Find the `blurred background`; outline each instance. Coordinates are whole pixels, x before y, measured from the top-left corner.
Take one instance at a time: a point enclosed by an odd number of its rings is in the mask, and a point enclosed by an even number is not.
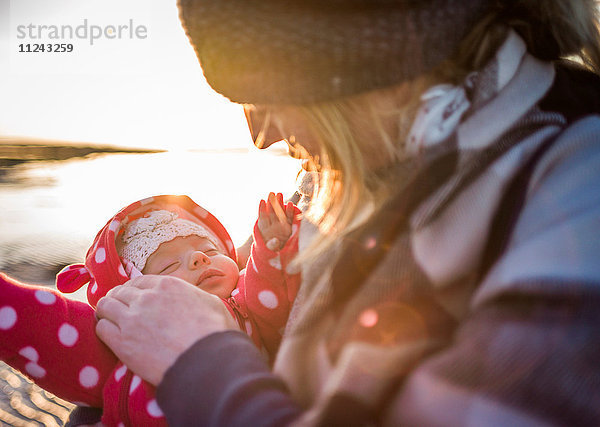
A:
[[[294,192],[300,164],[288,156],[283,142],[264,151],[255,149],[250,140],[241,108],[211,90],[205,82],[193,51],[179,22],[175,0],[0,0],[0,270],[25,282],[53,286],[55,274],[67,264],[81,262],[95,234],[116,211],[135,200],[158,194],[187,194],[219,218],[238,245],[246,240],[256,219],[259,200],[273,190],[289,196]],[[42,391],[10,368],[0,364],[0,423],[7,425],[62,425],[71,405]],[[89,39],[92,24],[105,29],[122,25],[145,28],[145,37],[134,37],[126,30],[121,37]],[[86,37],[55,39],[42,26],[87,27]],[[72,52],[19,52],[31,44],[72,43]],[[20,38],[19,28],[27,28],[26,37]]]

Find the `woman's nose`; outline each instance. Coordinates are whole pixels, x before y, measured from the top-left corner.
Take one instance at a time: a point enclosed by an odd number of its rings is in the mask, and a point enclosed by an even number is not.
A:
[[[244,105],[244,111],[253,142],[256,147],[260,149],[266,148],[278,141],[284,139],[280,132],[271,124],[271,113],[264,108],[260,108],[253,105]]]
[[[192,269],[196,269],[201,267],[206,266],[211,264],[210,257],[207,256],[204,252],[200,251],[195,251],[190,255],[189,264],[189,268]]]

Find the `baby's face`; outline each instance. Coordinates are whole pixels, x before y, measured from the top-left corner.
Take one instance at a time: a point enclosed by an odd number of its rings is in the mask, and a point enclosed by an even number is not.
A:
[[[142,273],[173,276],[180,278],[203,290],[223,298],[228,298],[236,287],[239,276],[239,271],[236,262],[218,250],[216,246],[209,240],[198,236],[193,235],[186,237],[178,237],[168,242],[162,243],[159,247],[148,259]]]

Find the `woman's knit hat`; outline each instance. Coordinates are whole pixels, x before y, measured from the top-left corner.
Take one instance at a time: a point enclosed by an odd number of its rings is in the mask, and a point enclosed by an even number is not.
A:
[[[237,103],[268,104],[301,104],[324,101],[396,84],[425,73],[455,52],[459,43],[496,1],[490,0],[179,0],[181,20],[198,57],[208,83],[218,92]]]
[[[160,244],[179,236],[186,236],[194,234],[209,238],[220,250],[234,260],[237,260],[234,244],[225,228],[212,214],[185,196],[162,195],[152,197],[133,203],[120,211],[100,230],[86,255],[85,264],[70,265],[57,274],[57,288],[62,292],[71,293],[89,283],[87,290],[88,301],[94,308],[101,298],[111,289],[124,283],[140,273],[147,259]],[[150,249],[144,250],[145,244]]]

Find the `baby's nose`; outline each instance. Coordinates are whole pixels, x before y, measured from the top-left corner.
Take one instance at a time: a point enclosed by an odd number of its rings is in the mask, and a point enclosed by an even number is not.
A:
[[[190,269],[195,269],[206,265],[210,265],[211,262],[210,259],[204,252],[200,251],[194,251],[191,255],[190,257],[189,266]]]

